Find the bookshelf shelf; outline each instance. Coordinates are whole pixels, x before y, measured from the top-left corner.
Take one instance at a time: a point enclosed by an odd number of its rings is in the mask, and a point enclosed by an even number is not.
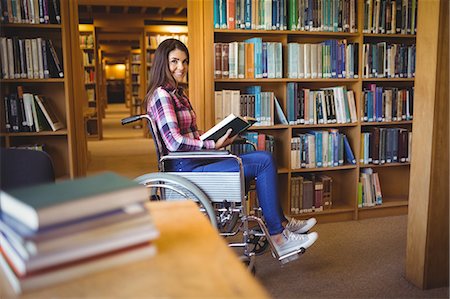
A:
[[[306,79],[284,78],[272,78],[274,79],[262,78],[257,79],[255,78],[248,78],[242,79],[239,78],[235,79],[213,79],[217,83],[256,83],[260,84],[265,83],[283,83],[294,82],[317,83],[354,83],[358,82],[358,79],[341,79],[337,78],[333,79],[332,78],[328,79]]]
[[[415,79],[413,78],[363,78],[362,81],[365,82],[377,82],[375,81],[384,82],[414,82]]]
[[[219,34],[230,35],[243,34],[260,35],[258,34],[265,35],[279,35],[312,36],[322,36],[345,37],[357,37],[360,35],[356,33],[341,32],[337,32],[315,31],[301,31],[279,30],[246,30],[238,29],[234,30],[224,29],[215,29],[213,33]]]
[[[387,39],[392,38],[411,39],[415,39],[416,37],[416,35],[412,34],[381,34],[367,33],[363,33],[364,38],[365,37],[381,38],[385,39],[386,37]]]
[[[13,47],[13,63],[8,66],[10,72],[13,65],[16,73],[19,69],[23,77],[24,73],[24,63],[27,52],[27,42],[31,43],[30,53],[34,63],[31,68],[25,68],[25,78],[5,79],[5,65],[2,66],[0,85],[0,90],[2,101],[0,108],[2,114],[0,121],[2,146],[13,147],[36,148],[36,145],[42,145],[44,151],[49,154],[53,162],[56,179],[71,178],[81,174],[81,168],[77,164],[77,158],[80,153],[75,140],[75,97],[72,91],[76,85],[73,79],[72,66],[72,59],[71,34],[69,26],[69,0],[57,0],[60,5],[60,15],[62,24],[56,24],[56,20],[50,18],[51,24],[14,23],[6,24],[1,24],[1,38],[7,41],[11,40]],[[25,124],[21,121],[29,107],[24,105],[24,98],[27,98],[27,102],[38,106],[36,110],[42,111],[34,95],[38,95],[46,108],[51,108],[64,128],[56,131],[48,131],[45,121],[33,115],[33,125]],[[10,117],[8,121],[11,127],[7,133],[5,114],[7,110]],[[25,52],[20,52],[20,47],[25,45]],[[36,127],[35,119],[39,120],[39,128]],[[62,70],[64,77],[57,77]],[[16,109],[11,108],[14,101]],[[42,52],[39,51],[40,41]],[[52,54],[53,49],[57,59]],[[2,53],[9,52],[2,49]],[[44,78],[48,74],[51,78]],[[18,124],[15,129],[13,124]],[[33,53],[33,47],[37,52]],[[41,132],[34,132],[39,129]],[[18,51],[14,51],[15,47]]]
[[[333,209],[325,211],[290,215],[294,217],[304,218],[313,216],[318,217],[320,221],[338,221],[407,213],[407,205],[410,163],[388,163],[381,165],[345,165],[337,167],[313,168],[290,168],[298,165],[291,155],[291,139],[299,135],[311,131],[325,131],[329,129],[337,129],[346,135],[356,160],[359,161],[365,136],[378,128],[389,134],[396,129],[398,133],[411,132],[413,121],[408,120],[385,122],[364,122],[360,120],[366,104],[364,92],[375,85],[384,89],[411,90],[416,79],[409,73],[403,77],[381,78],[374,77],[362,78],[367,73],[371,75],[372,68],[363,64],[369,52],[365,52],[365,44],[384,44],[387,50],[391,44],[411,46],[415,44],[416,34],[383,34],[363,32],[365,24],[364,14],[367,9],[367,1],[356,1],[356,33],[344,32],[277,30],[219,29],[215,28],[214,11],[214,1],[205,3],[203,8],[204,24],[210,24],[203,37],[210,45],[206,44],[207,59],[205,68],[206,90],[211,90],[205,94],[205,115],[211,114],[209,126],[217,119],[218,103],[224,99],[226,90],[239,90],[240,94],[250,94],[248,86],[260,86],[262,92],[273,92],[279,103],[282,110],[288,118],[288,108],[297,106],[288,106],[288,92],[298,92],[290,87],[312,90],[341,86],[354,92],[356,115],[356,122],[340,124],[336,123],[325,124],[254,126],[248,130],[274,136],[277,165],[288,168],[286,173],[278,170],[280,189],[279,195],[284,209],[291,210],[293,178],[300,176],[308,178],[314,175],[323,175],[331,177],[333,181]],[[288,67],[295,54],[289,54],[290,43],[327,45],[327,40],[346,40],[346,44],[358,44],[356,54],[351,54],[350,59],[358,57],[357,67],[354,78],[288,78]],[[262,56],[266,58],[264,51],[269,51],[269,43],[280,43],[282,49],[281,78],[252,78],[256,72],[256,61],[261,61],[257,54],[250,58],[250,66],[255,63],[253,72],[248,70],[247,60],[249,56],[247,51],[254,51],[261,39],[264,47]],[[379,175],[383,198],[383,208],[358,210],[357,196],[361,173],[367,172],[370,167]],[[386,115],[386,119],[395,118],[394,111],[401,111],[403,117],[403,102],[391,110],[392,116]],[[244,68],[240,65],[242,54],[241,43],[244,43]],[[297,1],[287,1],[287,16],[292,5],[296,5]],[[257,29],[259,16],[249,22]],[[227,78],[233,69],[233,76],[248,76],[245,78]],[[291,68],[290,72],[300,74],[299,69]],[[225,26],[234,26],[238,22],[236,17],[234,25],[226,22]],[[390,69],[384,69],[383,73],[391,75]],[[378,32],[374,21],[372,32]],[[400,184],[395,183],[400,177],[404,181]],[[404,71],[394,71],[396,77]],[[227,72],[222,79],[222,70]],[[228,43],[228,55],[224,54],[227,48]],[[222,68],[228,62],[228,68]],[[253,46],[246,46],[254,41]],[[314,73],[311,63],[311,74]],[[263,61],[262,69],[266,67]],[[207,52],[214,47],[214,51]],[[235,60],[231,61],[231,54]],[[264,26],[264,22],[258,24]],[[302,67],[307,68],[306,63]],[[377,70],[376,74],[382,74]]]
[[[373,168],[390,167],[409,167],[410,165],[410,163],[408,162],[404,163],[393,163],[375,164],[361,164],[360,162],[360,168]]]
[[[0,83],[64,83],[66,79],[62,78],[48,78],[46,79],[2,79],[1,78]]]
[[[292,169],[291,172],[294,173],[302,173],[317,172],[332,171],[336,171],[350,169],[356,169],[357,166],[355,165],[345,165],[341,166],[331,167],[308,168]]]
[[[68,134],[67,130],[59,130],[57,131],[53,131],[33,132],[27,132],[7,133],[1,133],[1,136],[22,137],[27,136],[61,136],[68,135]]]
[[[28,28],[47,29],[56,29],[60,30],[62,29],[62,25],[60,24],[36,24],[18,23],[11,23],[7,24],[2,24],[2,27],[6,29],[7,28],[25,28],[30,29]]]
[[[406,200],[395,200],[389,201],[387,200],[382,203],[384,204],[374,206],[372,207],[367,207],[357,208],[360,210],[365,210],[384,209],[394,207],[401,207],[408,206],[408,201]]]
[[[96,30],[93,25],[85,24],[79,24],[80,40],[80,48],[83,57],[84,75],[84,84],[86,92],[86,99],[84,102],[84,107],[90,107],[94,112],[85,115],[85,127],[87,136],[91,139],[95,138],[101,140],[103,135],[102,128],[102,121],[100,116],[102,115],[102,106],[100,102],[100,95],[99,88],[96,83],[101,79],[99,76],[98,71],[101,65],[97,50]]]
[[[410,125],[414,122],[412,121],[393,121],[389,122],[361,122],[361,126],[387,126],[404,125]]]

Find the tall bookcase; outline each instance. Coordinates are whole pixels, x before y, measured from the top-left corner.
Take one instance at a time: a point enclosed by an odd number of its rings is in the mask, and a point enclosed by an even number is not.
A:
[[[97,50],[97,45],[95,35],[95,28],[93,25],[83,24],[79,24],[80,40],[80,48],[82,52],[83,60],[85,87],[88,98],[85,104],[86,108],[86,129],[87,137],[93,139],[102,139],[102,108],[99,102],[98,71],[98,69],[101,65],[98,59]]]
[[[2,100],[1,105],[2,114],[0,126],[0,138],[2,147],[13,147],[40,144],[51,157],[54,165],[56,178],[72,178],[77,174],[75,156],[74,121],[72,117],[72,108],[74,99],[71,93],[73,83],[71,79],[72,67],[70,63],[71,59],[69,20],[69,0],[58,0],[60,11],[60,24],[56,22],[44,23],[37,22],[31,23],[23,23],[11,22],[2,24],[1,36],[6,38],[31,39],[41,38],[47,40],[51,40],[63,68],[63,78],[51,72],[49,78],[30,78],[26,76],[19,78],[0,79],[0,88]],[[6,128],[5,115],[6,108],[4,98],[12,94],[17,94],[19,85],[27,93],[43,95],[50,104],[65,128],[56,131],[26,132],[8,132]],[[51,56],[47,55],[47,63],[51,64]],[[15,59],[20,54],[14,52]]]
[[[138,49],[133,49],[130,54],[129,74],[131,89],[131,93],[130,114],[132,115],[139,114],[141,102],[143,98],[144,94],[145,79],[144,70],[144,60],[142,47]]]
[[[378,86],[387,87],[409,88],[414,86],[414,78],[363,78],[363,43],[386,41],[396,43],[414,44],[415,34],[383,34],[363,33],[364,23],[364,1],[343,1],[343,3],[356,3],[357,29],[356,33],[338,32],[242,29],[215,29],[214,25],[220,14],[214,15],[214,2],[210,1],[203,5],[191,5],[198,15],[203,15],[204,26],[196,21],[192,27],[203,30],[205,43],[203,48],[196,45],[195,50],[204,51],[205,62],[204,73],[205,103],[199,106],[205,109],[206,127],[213,125],[214,117],[214,91],[239,89],[243,94],[248,86],[260,85],[263,91],[273,91],[286,115],[287,111],[287,84],[295,81],[303,88],[317,89],[329,87],[342,86],[354,91],[357,116],[357,123],[306,125],[280,125],[252,127],[252,130],[274,136],[276,152],[275,158],[278,168],[279,197],[285,212],[289,214],[291,193],[291,178],[300,175],[309,174],[326,175],[332,178],[332,208],[318,212],[296,214],[291,216],[301,218],[316,217],[322,222],[347,220],[403,214],[407,213],[409,180],[409,163],[393,163],[378,165],[359,163],[361,147],[361,134],[373,127],[391,128],[397,127],[412,131],[412,120],[406,120],[391,122],[362,122],[361,117],[364,96],[363,91],[369,84],[374,83]],[[319,43],[329,39],[336,40],[346,39],[350,43],[359,43],[359,61],[358,78],[350,79],[329,78],[325,79],[295,79],[287,78],[288,62],[288,43]],[[278,42],[282,43],[283,71],[282,78],[274,79],[261,78],[257,79],[214,79],[214,43],[242,42],[253,37],[259,37],[265,42]],[[348,137],[350,145],[357,161],[356,165],[346,165],[334,167],[308,168],[293,169],[293,161],[291,161],[291,138],[300,133],[305,133],[311,130],[333,129],[337,129]],[[383,204],[371,207],[358,208],[358,186],[361,170],[371,166],[379,175],[383,197]],[[202,76],[196,75],[197,80]],[[202,56],[194,54],[196,58]],[[227,14],[226,9],[222,13]]]

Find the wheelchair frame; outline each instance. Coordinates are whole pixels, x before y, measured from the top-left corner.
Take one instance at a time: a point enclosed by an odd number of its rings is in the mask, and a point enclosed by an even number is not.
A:
[[[227,237],[234,236],[241,232],[243,236],[243,242],[229,243],[229,246],[235,248],[243,248],[243,255],[241,258],[247,265],[250,270],[254,272],[254,261],[255,253],[251,251],[249,247],[252,237],[260,238],[265,237],[271,249],[273,256],[283,264],[290,261],[297,259],[299,255],[305,252],[304,248],[289,253],[285,255],[280,256],[275,248],[264,221],[260,217],[247,214],[247,197],[245,193],[245,182],[242,162],[240,157],[232,154],[225,150],[181,152],[169,152],[163,156],[163,145],[157,129],[150,117],[146,114],[142,114],[129,117],[122,119],[122,125],[145,119],[148,123],[148,126],[155,143],[158,161],[158,168],[160,172],[146,174],[134,179],[149,188],[161,188],[171,190],[183,196],[187,199],[194,199],[202,206],[201,210],[206,213],[213,226],[217,229],[219,224],[223,224],[223,221],[217,221],[218,216],[217,212],[221,216],[219,220],[225,219],[234,213],[238,213],[240,221],[231,231],[223,232],[219,232],[222,236]],[[239,167],[239,177],[240,197],[229,202],[225,200],[217,200],[206,195],[208,191],[203,190],[196,181],[189,177],[193,172],[164,172],[164,162],[176,159],[231,159],[235,160]],[[257,223],[261,231],[249,230],[249,221]],[[170,198],[165,198],[162,200],[170,200]],[[208,174],[204,172],[203,175]]]

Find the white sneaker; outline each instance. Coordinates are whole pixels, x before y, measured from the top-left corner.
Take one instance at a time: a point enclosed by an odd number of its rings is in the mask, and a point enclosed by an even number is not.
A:
[[[297,234],[293,233],[286,229],[285,229],[282,234],[283,239],[281,244],[277,244],[275,241],[273,242],[279,256],[282,256],[301,249],[302,248],[306,249],[312,245],[318,238],[318,233],[314,232],[307,234]]]
[[[299,234],[303,234],[309,231],[317,222],[316,218],[311,218],[307,220],[299,220],[292,218],[291,218],[285,228],[291,232],[294,233]]]

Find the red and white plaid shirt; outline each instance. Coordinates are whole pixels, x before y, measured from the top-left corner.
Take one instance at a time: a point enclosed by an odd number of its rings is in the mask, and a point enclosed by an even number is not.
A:
[[[153,93],[150,100],[148,101],[147,112],[157,126],[164,143],[168,151],[194,151],[204,149],[215,149],[215,142],[211,140],[200,141],[196,120],[196,115],[187,97],[181,88],[175,88],[168,85],[164,87],[158,87]]]

